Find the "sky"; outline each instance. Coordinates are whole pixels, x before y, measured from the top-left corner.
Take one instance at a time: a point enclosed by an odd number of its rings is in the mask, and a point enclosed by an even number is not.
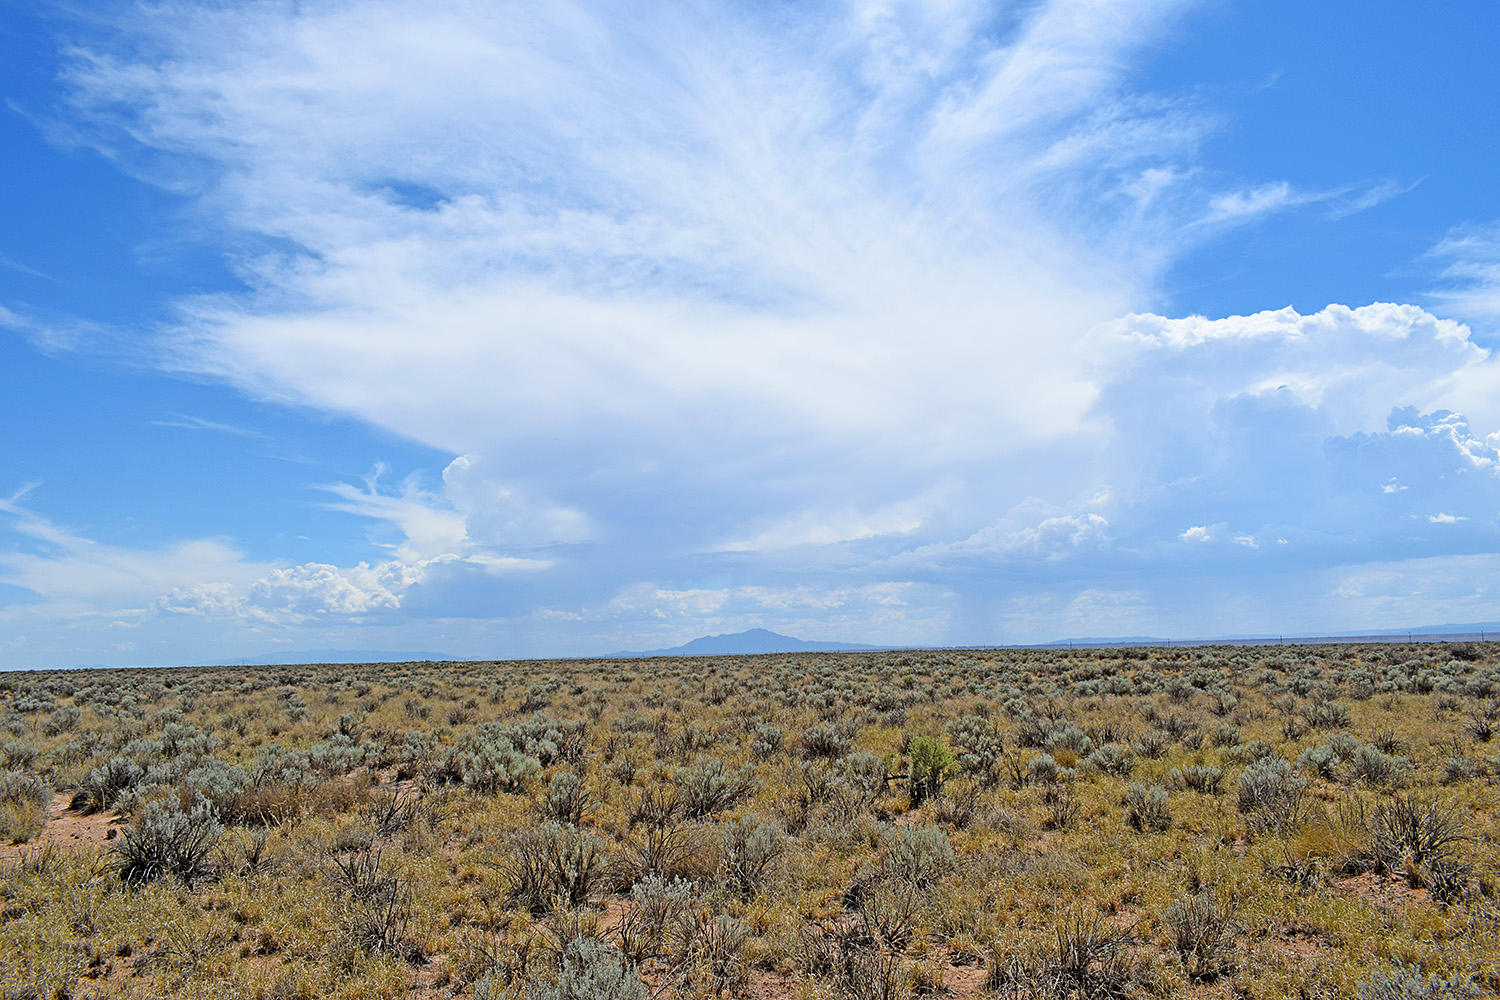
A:
[[[304,652],[369,651],[486,658],[597,655],[761,626],[807,638],[896,645],[1023,643],[1071,637],[1315,633],[1500,620],[1500,69],[1492,55],[1500,8],[1489,3],[1102,0],[756,3],[435,2],[0,3],[0,667],[209,663]]]

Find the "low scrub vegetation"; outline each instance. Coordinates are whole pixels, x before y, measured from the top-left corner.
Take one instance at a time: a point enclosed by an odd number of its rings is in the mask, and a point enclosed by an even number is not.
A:
[[[1500,992],[1500,740],[1500,648],[1481,644],[1365,646],[813,654],[703,659],[23,672],[0,676],[0,998],[467,998],[505,1000],[1052,998],[1449,998]]]

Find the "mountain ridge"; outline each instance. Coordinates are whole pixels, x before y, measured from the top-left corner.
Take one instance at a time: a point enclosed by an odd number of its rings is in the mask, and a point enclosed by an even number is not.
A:
[[[803,640],[762,628],[700,637],[680,645],[657,650],[617,652],[608,654],[529,658],[598,660],[679,656],[719,656],[801,652],[866,652],[911,649],[1000,649],[1123,648],[1138,646],[1182,645],[1186,646],[1304,644],[1317,641],[1338,642],[1398,641],[1408,633],[1421,641],[1463,641],[1481,637],[1500,642],[1500,621],[1492,621],[1326,633],[1287,633],[1280,635],[1246,633],[1208,637],[1124,636],[1076,636],[1044,642],[954,646],[862,644],[832,641]],[[507,657],[459,656],[428,651],[352,650],[321,649],[271,653],[198,666],[257,666],[423,662],[503,662]],[[113,664],[91,663],[60,667],[54,669],[133,669],[178,666],[186,664]]]
[[[870,651],[889,648],[875,645],[798,639],[763,628],[752,628],[742,632],[703,636],[674,647],[645,651],[630,651],[611,654],[609,658],[634,658],[668,656],[745,655],[792,652],[837,652]]]

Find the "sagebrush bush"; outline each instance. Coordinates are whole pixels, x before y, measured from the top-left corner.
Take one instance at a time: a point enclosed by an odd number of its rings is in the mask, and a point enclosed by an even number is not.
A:
[[[1164,911],[1163,919],[1170,932],[1173,944],[1190,979],[1200,981],[1215,979],[1232,968],[1234,925],[1230,912],[1211,887],[1179,899]]]
[[[750,745],[752,756],[758,759],[766,759],[780,752],[785,744],[785,735],[780,727],[767,723],[756,723],[753,738]]]
[[[528,780],[540,772],[543,763],[540,759],[517,749],[508,739],[501,738],[496,740],[476,739],[469,748],[457,753],[449,767],[456,772],[458,779],[468,788],[483,792],[513,792],[522,788]]]
[[[1398,964],[1391,969],[1377,972],[1360,984],[1357,990],[1357,1000],[1468,1000],[1483,995],[1472,974],[1451,974],[1423,973],[1421,969],[1413,965]]]
[[[1115,743],[1106,743],[1095,748],[1084,762],[1085,766],[1103,773],[1127,777],[1136,769],[1136,756],[1133,750],[1127,746]]]
[[[1313,728],[1325,729],[1347,727],[1350,721],[1350,714],[1347,706],[1335,701],[1321,701],[1305,707],[1302,715],[1307,724]]]
[[[1253,830],[1285,832],[1301,821],[1303,799],[1308,781],[1300,775],[1281,756],[1263,756],[1245,768],[1238,777],[1238,806]]]
[[[712,816],[728,809],[753,793],[755,786],[754,772],[749,767],[733,771],[717,758],[708,757],[697,760],[691,766],[678,769],[674,775],[674,782],[679,792],[684,817],[691,820]]]
[[[34,764],[39,753],[37,746],[33,743],[25,741],[15,740],[6,743],[0,747],[0,765],[7,769],[16,770],[21,770],[29,768]]]
[[[694,883],[684,879],[667,879],[653,873],[638,880],[630,891],[631,907],[622,918],[618,933],[622,949],[631,960],[638,962],[664,954],[669,948],[669,936],[686,914],[699,907],[701,900]]]
[[[1396,796],[1378,806],[1372,826],[1375,852],[1387,869],[1392,870],[1406,864],[1418,867],[1447,859],[1464,840],[1468,839],[1466,820],[1460,808],[1453,803],[1414,795]]]
[[[134,790],[145,776],[145,771],[134,760],[118,756],[91,770],[74,796],[73,806],[87,813],[98,812],[116,806],[124,794]]]
[[[1399,784],[1411,764],[1405,757],[1392,755],[1374,746],[1360,744],[1349,759],[1349,767],[1352,780],[1376,787],[1388,787]]]
[[[948,730],[958,766],[963,772],[972,776],[984,787],[993,787],[1001,779],[1005,745],[998,728],[990,719],[977,715],[966,715],[949,724]]]
[[[525,985],[524,1000],[647,1000],[647,993],[634,968],[626,958],[597,938],[577,937],[564,944],[553,981],[535,977]]]
[[[1042,803],[1048,814],[1044,824],[1048,830],[1065,830],[1071,828],[1080,814],[1080,808],[1076,795],[1064,787],[1057,785],[1049,785],[1043,790]]]
[[[509,898],[520,907],[535,913],[543,913],[560,904],[575,908],[586,904],[601,891],[609,878],[610,860],[603,842],[594,833],[554,822],[545,823],[519,831],[510,838],[500,869],[506,880]]]
[[[1035,784],[1040,784],[1060,781],[1065,776],[1065,770],[1050,754],[1042,753],[1031,759],[1027,764],[1024,770],[1024,781]]]
[[[1140,756],[1152,760],[1158,760],[1164,756],[1171,742],[1170,737],[1164,732],[1160,730],[1152,730],[1143,734],[1132,742],[1131,749]]]
[[[1126,801],[1126,820],[1132,828],[1143,831],[1161,831],[1171,828],[1172,818],[1168,792],[1159,785],[1143,785],[1139,783],[1131,783],[1127,790]]]
[[[1222,768],[1215,765],[1190,765],[1174,769],[1168,772],[1168,780],[1174,786],[1206,794],[1217,794],[1222,788],[1222,784],[1225,776]]]
[[[883,830],[882,837],[881,870],[892,877],[927,886],[955,871],[958,865],[957,856],[947,833],[940,828],[928,826],[902,826]]]
[[[1139,976],[1127,950],[1133,939],[1130,930],[1117,925],[1102,914],[1091,913],[1075,906],[1053,924],[1051,932],[1036,950],[1029,952],[1008,952],[998,948],[992,959],[986,985],[1002,995],[1046,997],[1120,997],[1133,995],[1140,990]]]
[[[1344,759],[1329,745],[1310,747],[1300,752],[1295,765],[1300,769],[1327,779],[1333,779]]]
[[[804,732],[801,741],[802,754],[806,757],[814,758],[835,759],[843,756],[848,753],[852,743],[852,737],[843,727],[832,723],[818,723],[808,727]]]
[[[214,874],[213,852],[223,831],[212,804],[201,799],[185,810],[176,798],[148,802],[114,849],[120,879],[130,885],[139,885],[171,876],[190,886]]]
[[[564,771],[554,775],[538,805],[538,810],[543,818],[575,826],[581,824],[585,811],[592,805],[593,797],[585,786],[583,779],[577,774]]]
[[[729,890],[740,898],[748,900],[764,887],[771,868],[787,850],[787,836],[780,826],[773,822],[764,822],[753,816],[743,816],[725,825],[720,834],[722,855],[719,871],[721,879]]]

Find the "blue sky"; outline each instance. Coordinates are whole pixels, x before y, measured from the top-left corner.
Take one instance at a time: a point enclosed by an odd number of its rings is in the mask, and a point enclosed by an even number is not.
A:
[[[0,666],[212,662],[298,650],[405,650],[469,656],[577,655],[656,646],[753,626],[849,642],[979,644],[1090,635],[1328,631],[1500,619],[1500,248],[1498,11],[1492,4],[1072,2],[610,5],[543,3],[0,4]]]

